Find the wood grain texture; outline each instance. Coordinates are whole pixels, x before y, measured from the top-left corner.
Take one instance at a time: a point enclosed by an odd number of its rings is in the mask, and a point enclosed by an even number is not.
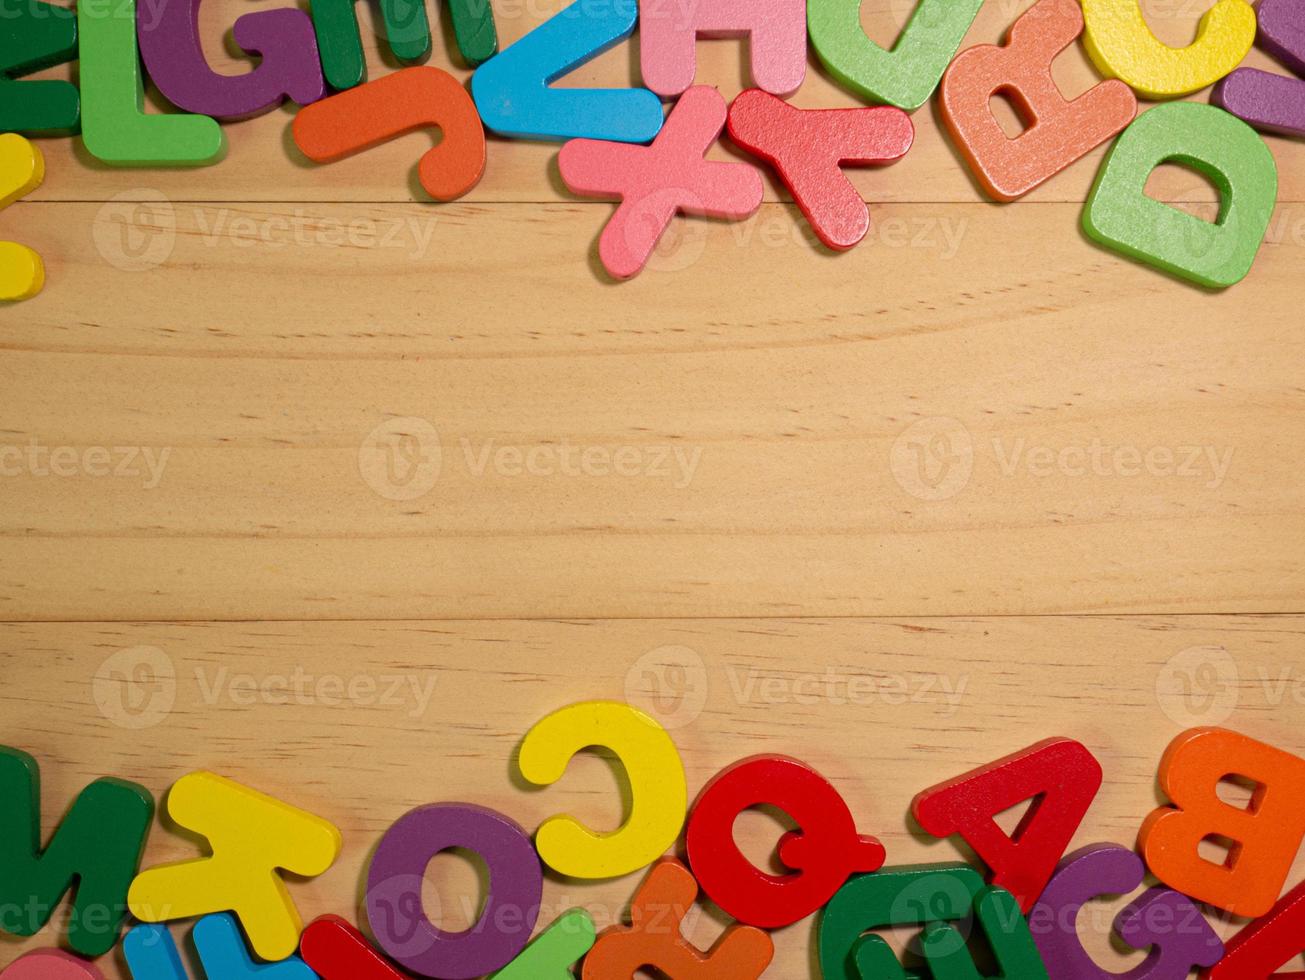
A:
[[[1301,487],[1294,447],[1305,437],[1298,314],[1292,303],[1305,250],[1290,233],[1265,249],[1249,281],[1218,296],[1192,289],[1094,248],[1077,233],[1075,205],[879,207],[877,240],[835,260],[800,238],[792,207],[773,204],[745,225],[687,221],[652,270],[625,287],[603,283],[585,261],[608,207],[457,205],[432,221],[419,206],[308,208],[305,228],[399,228],[411,247],[303,245],[265,223],[296,220],[294,207],[172,207],[176,235],[134,236],[118,208],[24,203],[28,238],[54,271],[44,295],[9,314],[5,332],[0,616],[9,619],[355,618],[826,614],[959,614],[1082,611],[1293,611],[1303,592]],[[84,457],[90,447],[141,447],[165,464],[155,480],[139,458],[133,476],[91,476]],[[359,470],[362,447],[389,446],[406,433],[417,455],[390,454],[368,478]],[[30,462],[33,440],[42,452],[64,446],[63,477]],[[134,256],[162,263],[137,275],[115,269]]]
[[[292,886],[304,912],[354,915],[366,856],[381,832],[411,805],[458,797],[498,807],[528,826],[566,808],[599,825],[618,820],[617,783],[602,759],[580,758],[563,786],[532,794],[511,781],[510,758],[523,732],[548,710],[589,697],[631,697],[673,721],[694,791],[722,765],[760,750],[801,755],[832,778],[896,862],[955,858],[954,846],[926,841],[905,815],[914,791],[1053,733],[1078,737],[1103,759],[1108,781],[1079,838],[1130,843],[1155,798],[1154,773],[1163,746],[1187,724],[1222,723],[1299,753],[1303,694],[1296,673],[1305,620],[1305,609],[1304,383],[1300,314],[1305,247],[1303,144],[1274,138],[1282,200],[1252,276],[1224,294],[1201,292],[1091,246],[1077,229],[1100,150],[1013,207],[985,204],[926,107],[914,151],[900,166],[851,173],[876,222],[865,244],[841,258],[823,252],[772,183],[760,214],[740,225],[678,220],[644,276],[619,286],[602,276],[593,248],[610,206],[569,199],[556,176],[556,147],[492,140],[486,180],[458,205],[425,204],[412,173],[431,137],[416,135],[329,167],[310,166],[290,143],[288,109],[229,127],[229,159],[206,171],[117,171],[95,164],[73,140],[41,140],[49,175],[38,195],[4,212],[0,234],[39,249],[50,275],[41,297],[0,311],[0,741],[31,751],[43,764],[47,822],[93,777],[111,772],[161,791],[189,769],[211,767],[335,819],[346,833],[346,855],[326,877]],[[546,917],[583,902],[604,925],[619,916],[637,878],[595,886],[550,881]],[[452,929],[467,921],[477,875],[459,858],[438,858],[428,890]],[[746,84],[739,42],[700,44],[700,79],[732,96]],[[1208,1],[1143,0],[1161,40],[1187,44]],[[223,72],[247,69],[221,42],[244,3],[206,0],[200,13],[211,59]],[[561,7],[564,0],[496,0],[500,36],[508,43]],[[1150,189],[1211,216],[1212,188],[1179,169],[1161,168]],[[776,978],[811,976],[809,921],[779,933]],[[576,74],[571,84],[629,85],[638,75],[628,43]],[[990,0],[966,43],[994,42],[1033,0]],[[865,0],[869,34],[889,44],[914,0]],[[854,105],[814,64],[798,105]],[[1084,918],[1091,949],[1122,971],[1106,935],[1115,902]],[[740,825],[750,854],[764,862],[778,828],[761,815]],[[1055,69],[1070,96],[1096,79],[1077,47]],[[371,5],[359,4],[372,73],[394,70],[378,52]],[[187,853],[162,828],[150,842],[150,862]],[[467,76],[452,60],[446,16],[432,62]],[[704,945],[722,928],[712,911],[691,926]],[[0,966],[53,932],[32,943],[0,942]]]
[[[121,196],[133,200],[157,190],[178,201],[331,201],[402,202],[428,200],[415,178],[416,161],[430,144],[429,134],[414,135],[324,168],[310,163],[295,147],[290,136],[291,107],[227,127],[229,154],[218,167],[204,170],[117,170],[97,163],[76,140],[41,140],[48,162],[47,180],[35,197],[39,200],[87,201]],[[908,158],[886,169],[854,169],[849,176],[867,200],[970,202],[984,199],[953,149],[932,102],[913,115],[919,136]],[[555,146],[493,139],[485,177],[468,201],[554,202],[572,199],[558,179]],[[717,86],[728,99],[749,85],[745,43],[739,41],[700,41],[698,82]],[[248,71],[250,61],[232,56],[229,25],[248,8],[238,0],[206,0],[201,9],[202,38],[211,39],[207,51],[216,70],[232,73]],[[637,35],[564,79],[567,86],[625,86],[639,83]],[[1150,25],[1162,40],[1177,45],[1190,43],[1208,3],[1179,0],[1143,0]],[[517,39],[567,5],[571,0],[494,0],[501,43]],[[1101,148],[1032,194],[1029,201],[1084,201],[1104,153]],[[964,46],[1001,42],[1010,24],[1032,4],[1032,0],[988,0],[968,35]],[[888,46],[915,7],[915,0],[864,0],[862,21],[871,37]],[[1282,174],[1280,200],[1305,202],[1305,146],[1300,141],[1269,137]],[[811,56],[806,83],[791,101],[805,108],[851,106],[862,103],[836,85]],[[1056,61],[1055,75],[1068,97],[1075,97],[1101,79],[1078,44]],[[1210,200],[1211,190],[1197,175],[1174,167],[1156,178],[1155,192],[1170,200]],[[371,78],[398,68],[379,43],[375,6],[358,4]],[[438,36],[430,62],[466,80],[471,72],[456,62],[447,15],[432,19]],[[657,0],[649,6],[675,17],[683,0]],[[1245,63],[1280,71],[1268,57],[1256,51]],[[780,191],[768,176],[768,199],[780,199]],[[68,66],[43,73],[49,77],[68,77]],[[717,147],[713,156],[727,158],[738,151]],[[1192,97],[1208,102],[1208,91]]]
[[[513,753],[528,726],[554,708],[585,698],[631,699],[665,718],[684,757],[692,794],[719,768],[750,753],[783,752],[805,759],[837,784],[865,831],[882,837],[892,863],[957,859],[954,844],[932,841],[908,821],[909,797],[927,785],[1053,734],[1081,739],[1104,764],[1105,784],[1075,842],[1133,842],[1142,817],[1155,805],[1154,772],[1163,748],[1187,723],[1220,723],[1301,752],[1299,650],[1305,634],[1302,617],[1192,617],[808,620],[533,622],[11,625],[0,628],[0,739],[37,755],[43,767],[45,820],[53,822],[88,779],[110,773],[142,782],[157,794],[192,768],[211,768],[330,818],[344,830],[345,852],[335,867],[320,879],[291,886],[307,917],[328,911],[352,916],[369,851],[390,823],[412,806],[442,800],[467,800],[498,808],[531,829],[561,808],[596,826],[615,826],[621,813],[614,773],[599,757],[579,757],[562,784],[541,792],[513,781]],[[550,879],[545,892],[546,917],[584,902],[604,925],[621,912],[639,876],[597,885]],[[474,875],[455,858],[440,858],[427,876],[450,925],[465,922]],[[811,919],[776,933],[778,957],[768,977],[808,977]],[[758,814],[740,825],[746,851],[760,861],[773,845],[776,825]],[[1082,920],[1087,942],[1113,965],[1105,929],[1116,906],[1103,905]],[[146,863],[186,857],[188,844],[159,827],[151,837]],[[714,914],[697,916],[690,931],[704,942],[721,927]]]

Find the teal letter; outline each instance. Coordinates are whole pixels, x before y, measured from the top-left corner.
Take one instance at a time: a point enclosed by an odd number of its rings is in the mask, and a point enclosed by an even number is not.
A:
[[[647,88],[602,89],[552,88],[550,84],[633,34],[638,14],[636,0],[578,0],[481,66],[472,77],[472,96],[488,130],[520,139],[561,140],[583,138],[636,143],[647,142],[657,135],[664,120],[661,100]]]

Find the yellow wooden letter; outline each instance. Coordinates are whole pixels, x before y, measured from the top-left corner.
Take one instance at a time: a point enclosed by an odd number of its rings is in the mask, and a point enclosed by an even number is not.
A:
[[[1104,75],[1121,79],[1141,95],[1151,99],[1170,99],[1201,90],[1229,74],[1247,55],[1256,37],[1257,25],[1255,10],[1244,0],[1221,0],[1202,17],[1195,42],[1184,48],[1173,48],[1157,39],[1146,22],[1138,0],[1082,0],[1085,27],[1084,42],[1093,62]]]
[[[536,846],[543,863],[563,875],[585,879],[615,878],[644,868],[670,850],[684,825],[687,806],[687,784],[682,762],[672,738],[654,719],[624,703],[597,701],[576,704],[547,715],[526,734],[520,749],[519,765],[522,775],[531,783],[550,786],[563,776],[574,754],[591,746],[609,749],[620,759],[629,780],[632,799],[628,821],[616,831],[596,834],[571,816],[555,816],[543,822],[536,835]]]
[[[180,778],[167,796],[167,812],[178,825],[207,839],[213,855],[156,867],[138,874],[129,891],[128,904],[134,916],[145,922],[160,922],[232,910],[238,917],[255,952],[264,959],[278,962],[297,950],[303,923],[277,869],[308,877],[320,875],[333,864],[343,846],[339,830],[325,820],[213,773],[199,771]]]
[[[27,139],[17,134],[2,134],[0,138],[0,211],[40,186],[44,178],[44,161],[39,149]],[[40,256],[30,248],[10,241],[0,241],[0,300],[13,301],[31,298],[40,292],[44,284],[44,268]]]

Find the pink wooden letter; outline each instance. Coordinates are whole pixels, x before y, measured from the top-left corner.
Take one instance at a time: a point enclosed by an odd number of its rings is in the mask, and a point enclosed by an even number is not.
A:
[[[790,95],[800,87],[805,77],[807,28],[805,0],[695,0],[687,4],[663,0],[643,4],[640,17],[641,60],[644,83],[654,92],[669,99],[681,95],[693,84],[696,72],[696,42],[698,37],[749,37],[752,75],[755,86],[776,95]]]
[[[631,278],[642,269],[675,213],[741,220],[756,212],[765,193],[760,172],[749,164],[706,161],[703,154],[719,138],[726,121],[728,107],[716,89],[701,86],[690,89],[678,102],[651,147],[584,139],[568,141],[559,155],[561,177],[574,193],[595,197],[620,197],[622,202],[602,233],[598,251],[605,267],[614,278]]]

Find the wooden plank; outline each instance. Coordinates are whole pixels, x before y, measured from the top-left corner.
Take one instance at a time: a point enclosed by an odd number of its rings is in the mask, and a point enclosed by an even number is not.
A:
[[[158,192],[178,201],[356,201],[401,202],[425,199],[415,179],[416,162],[431,140],[422,133],[328,167],[314,166],[296,150],[288,132],[293,110],[285,109],[228,127],[230,153],[219,167],[206,170],[120,170],[103,166],[88,156],[77,139],[42,140],[49,174],[36,199],[75,201],[142,198]],[[919,139],[909,156],[893,168],[854,171],[852,178],[867,200],[971,202],[982,199],[953,149],[932,104],[914,115]],[[569,198],[556,172],[556,146],[493,139],[486,177],[468,200],[508,202],[553,202]],[[747,86],[746,45],[736,40],[701,43],[699,81],[717,86],[730,98]],[[249,69],[249,61],[231,56],[232,43],[219,44],[236,18],[248,9],[240,0],[207,0],[201,9],[202,37],[214,39],[207,50],[216,70],[237,74]],[[1189,44],[1208,4],[1145,0],[1142,6],[1159,38],[1174,45]],[[639,83],[637,45],[626,42],[575,73],[566,85],[622,86]],[[503,43],[515,40],[568,4],[569,0],[496,0],[496,15]],[[1029,201],[1083,201],[1105,150],[1099,150],[1030,196]],[[967,37],[966,45],[1000,42],[1009,25],[1034,0],[989,0]],[[865,0],[862,19],[870,36],[889,45],[916,5],[908,0]],[[1305,201],[1305,143],[1271,137],[1282,174],[1280,194],[1283,201]],[[804,107],[857,105],[856,98],[840,89],[811,56],[809,79],[793,101]],[[1167,168],[1156,178],[1155,192],[1166,199],[1209,201],[1214,192],[1201,177],[1177,168]],[[1068,97],[1075,97],[1100,79],[1078,45],[1057,61],[1057,76]],[[358,5],[373,78],[397,67],[379,47],[374,6]],[[437,40],[431,62],[467,79],[471,72],[457,65],[446,38]],[[1273,69],[1271,60],[1256,51],[1247,63]],[[50,77],[68,76],[68,67],[45,72]],[[781,197],[772,182],[767,193],[771,201]],[[737,151],[718,148],[716,154],[724,158]],[[1193,97],[1207,102],[1208,91]]]
[[[774,204],[744,226],[692,221],[650,272],[620,288],[598,280],[584,258],[609,210],[600,206],[456,206],[427,226],[420,207],[313,207],[308,227],[400,226],[413,217],[431,236],[419,255],[373,245],[296,247],[288,230],[251,243],[230,229],[295,219],[294,207],[175,208],[176,235],[123,251],[122,214],[90,205],[18,204],[15,223],[53,269],[49,288],[5,322],[0,618],[11,619],[370,618],[544,616],[1298,611],[1304,588],[1305,511],[1294,449],[1303,439],[1299,314],[1288,302],[1302,268],[1302,240],[1282,233],[1243,285],[1212,296],[1097,250],[1076,233],[1077,206],[884,206],[879,229],[906,230],[835,260],[795,236],[792,209]],[[154,257],[163,264],[137,275],[112,267]]]
[[[1075,843],[1133,842],[1141,820],[1156,804],[1153,777],[1163,747],[1187,725],[1219,723],[1300,753],[1301,677],[1294,667],[1305,632],[1305,617],[992,618],[988,619],[377,623],[117,624],[0,626],[0,739],[34,754],[42,763],[44,819],[48,828],[87,781],[106,773],[139,781],[158,795],[188,770],[211,768],[335,820],[345,834],[345,854],[326,876],[289,886],[306,918],[330,911],[352,917],[369,853],[384,830],[410,807],[440,800],[469,800],[500,809],[531,829],[554,812],[571,812],[594,826],[614,826],[620,819],[611,769],[597,757],[578,757],[562,783],[542,793],[523,792],[510,776],[513,754],[524,730],[552,708],[591,698],[631,699],[665,718],[684,757],[692,795],[718,768],[753,753],[781,752],[801,757],[832,778],[865,831],[882,837],[892,863],[953,860],[961,854],[952,843],[931,842],[908,822],[907,807],[914,791],[1050,735],[1081,739],[1103,763],[1107,780]],[[547,882],[545,916],[585,903],[604,925],[618,915],[639,877],[601,883]],[[476,877],[465,863],[439,858],[427,876],[454,928],[462,925]],[[777,958],[768,975],[793,979],[813,976],[807,949],[813,933],[809,920],[776,933]],[[1080,920],[1086,941],[1105,964],[1119,962],[1106,937],[1115,902]],[[757,814],[740,824],[740,841],[757,861],[770,851],[778,828]],[[158,827],[149,842],[146,864],[189,857],[191,845]],[[705,944],[721,926],[714,915],[697,915],[690,933]],[[127,976],[118,964],[107,963],[110,979]],[[53,937],[50,930],[7,955]]]

